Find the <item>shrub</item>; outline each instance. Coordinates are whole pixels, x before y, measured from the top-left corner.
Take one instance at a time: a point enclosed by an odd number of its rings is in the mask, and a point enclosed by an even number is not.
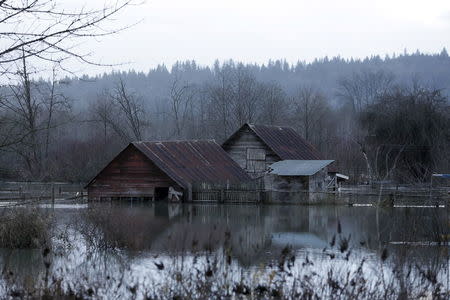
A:
[[[5,209],[0,215],[0,248],[41,248],[50,244],[51,235],[50,234],[52,219],[51,215],[42,210],[35,208],[17,208],[13,209]]]

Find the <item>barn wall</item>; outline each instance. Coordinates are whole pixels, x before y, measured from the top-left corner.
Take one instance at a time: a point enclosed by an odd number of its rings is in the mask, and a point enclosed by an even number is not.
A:
[[[164,173],[152,162],[143,154],[133,146],[129,146],[110,163],[97,177],[88,187],[88,194],[89,200],[100,200],[101,198],[122,197],[153,197],[155,187],[174,187],[179,189],[178,185]]]
[[[255,178],[263,175],[265,170],[272,164],[280,160],[280,158],[262,142],[260,138],[252,131],[247,127],[245,126],[239,130],[233,138],[226,143],[223,147],[226,152],[253,178]]]

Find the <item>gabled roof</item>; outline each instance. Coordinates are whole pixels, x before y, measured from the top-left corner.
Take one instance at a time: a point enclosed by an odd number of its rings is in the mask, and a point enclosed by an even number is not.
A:
[[[323,158],[319,151],[314,148],[311,144],[304,139],[291,127],[286,127],[262,125],[255,125],[246,123],[223,143],[224,146],[229,141],[242,129],[247,126],[252,131],[278,156],[283,160],[319,160]]]
[[[275,174],[281,176],[310,176],[315,174],[333,162],[333,160],[283,160],[270,165],[270,169],[269,174]]]
[[[190,183],[197,182],[237,182],[250,180],[250,178],[240,166],[230,158],[227,154],[215,141],[211,140],[200,141],[196,140],[190,141],[176,141],[150,142],[142,141],[130,143],[127,148],[132,146],[138,149],[142,153],[173,180],[183,188],[187,188]],[[88,185],[95,179],[94,177]]]

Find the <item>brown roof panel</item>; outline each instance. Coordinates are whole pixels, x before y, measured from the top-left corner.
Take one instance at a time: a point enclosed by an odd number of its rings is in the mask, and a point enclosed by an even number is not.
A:
[[[134,142],[133,145],[143,153],[159,167],[164,172],[181,186],[186,188],[189,183],[198,182],[227,182],[225,181],[236,182],[247,181],[251,179],[240,166],[230,158],[222,148],[214,141],[166,141],[164,142]]]
[[[322,154],[312,145],[304,139],[291,127],[287,127],[263,125],[246,124],[243,126],[248,126],[271,150],[283,160],[323,160],[324,158]],[[328,168],[328,172],[338,172],[337,162],[335,160]]]
[[[314,148],[311,144],[301,137],[293,128],[276,126],[260,125],[246,124],[243,126],[248,126],[271,150],[283,160],[322,160],[323,158],[320,152]]]

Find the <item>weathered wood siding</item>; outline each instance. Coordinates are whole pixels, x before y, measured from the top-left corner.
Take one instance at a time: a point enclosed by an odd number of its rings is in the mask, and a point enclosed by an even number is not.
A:
[[[328,175],[327,169],[326,167],[319,171],[315,174],[309,177],[309,191],[312,192],[325,192],[328,190],[327,187],[328,183],[327,179]]]
[[[178,187],[178,185],[163,172],[143,154],[133,146],[129,146],[106,167],[88,187],[88,194],[89,200],[101,200],[102,198],[121,197],[144,197],[153,198],[155,187]]]
[[[272,150],[268,148],[264,142],[252,131],[248,127],[244,127],[237,132],[233,138],[223,145],[224,150],[253,178],[255,178],[263,175],[265,170],[273,163],[281,160]]]
[[[265,189],[269,191],[282,192],[296,192],[301,191],[305,192],[309,191],[309,176],[280,176],[273,174],[266,174],[264,177],[264,183]]]
[[[320,202],[326,196],[327,190],[327,168],[325,168],[311,176],[280,176],[273,174],[266,174],[264,177],[264,185],[270,196],[268,197],[270,202],[279,202],[310,203]]]

